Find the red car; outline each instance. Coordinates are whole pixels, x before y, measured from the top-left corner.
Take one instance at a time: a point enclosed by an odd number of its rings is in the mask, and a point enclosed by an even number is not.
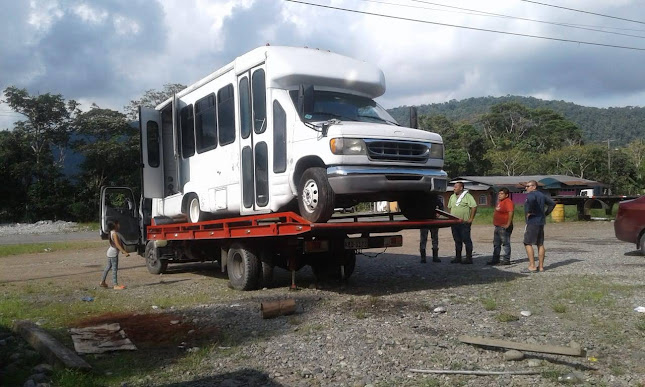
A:
[[[636,244],[637,248],[645,255],[645,195],[636,199],[620,202],[614,225],[615,233],[617,239]]]

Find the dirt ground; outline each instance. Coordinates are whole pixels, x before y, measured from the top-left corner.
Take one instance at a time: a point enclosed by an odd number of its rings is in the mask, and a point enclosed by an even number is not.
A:
[[[97,376],[98,384],[169,385],[369,386],[496,385],[556,385],[573,371],[582,384],[624,386],[645,385],[645,320],[633,308],[645,305],[645,260],[632,245],[615,240],[612,222],[577,222],[546,225],[547,271],[537,274],[522,273],[528,264],[521,240],[523,230],[518,226],[512,237],[512,266],[500,267],[485,266],[492,252],[492,227],[473,225],[475,265],[450,265],[453,242],[449,229],[440,229],[440,263],[419,264],[417,230],[403,231],[404,246],[384,251],[368,251],[357,259],[357,269],[347,284],[319,284],[308,267],[297,272],[298,292],[289,292],[290,274],[279,269],[272,288],[249,292],[233,291],[216,264],[206,263],[169,266],[168,274],[149,275],[141,256],[120,257],[119,281],[128,287],[122,292],[97,287],[106,260],[104,248],[0,257],[0,294],[22,297],[39,308],[50,302],[69,307],[68,315],[54,322],[35,315],[45,325],[84,326],[92,322],[121,321],[143,345],[138,356],[159,356],[159,361],[131,372],[116,380],[104,375]],[[588,357],[573,359],[561,356],[533,356],[541,375],[480,377],[464,376],[427,376],[411,373],[408,369],[527,369],[527,363],[505,363],[500,352],[459,343],[457,338],[464,334],[540,344],[567,345],[572,339],[586,348]],[[259,317],[259,302],[293,297],[298,304],[297,315],[264,321]],[[145,330],[146,324],[161,325],[170,338],[164,342],[180,348],[172,353],[148,352],[156,338],[134,330]],[[172,315],[143,321],[141,315],[154,315],[159,312]],[[93,358],[88,361],[106,368],[106,358]],[[208,348],[197,358],[188,348]],[[519,317],[520,310],[532,310],[533,317]],[[180,320],[172,335],[169,330],[171,320]],[[207,332],[197,340],[187,340],[197,332]],[[80,300],[88,294],[95,299],[91,304]],[[446,313],[433,312],[438,305],[447,309]]]

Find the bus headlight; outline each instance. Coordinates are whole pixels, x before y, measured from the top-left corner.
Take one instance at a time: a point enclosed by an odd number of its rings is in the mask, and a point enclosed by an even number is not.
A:
[[[429,158],[438,159],[443,159],[444,155],[444,148],[443,144],[435,143],[431,143],[430,148]]]
[[[332,153],[338,155],[361,155],[366,154],[366,147],[365,143],[362,139],[342,138],[334,138],[330,140],[330,148]]]

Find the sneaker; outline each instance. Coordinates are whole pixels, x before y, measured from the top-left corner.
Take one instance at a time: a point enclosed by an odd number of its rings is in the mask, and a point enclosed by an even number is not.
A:
[[[114,285],[113,288],[115,290],[122,290],[126,288],[124,285]]]
[[[104,288],[108,288],[108,286],[105,282],[101,282],[99,285],[99,286]]]

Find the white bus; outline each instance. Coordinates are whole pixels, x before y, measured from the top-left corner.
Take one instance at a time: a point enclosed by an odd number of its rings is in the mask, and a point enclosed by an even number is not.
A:
[[[443,143],[439,134],[399,126],[387,112],[373,100],[385,92],[385,80],[381,69],[361,61],[319,49],[265,46],[252,50],[180,92],[154,109],[140,107],[143,196],[152,199],[152,217],[188,218],[191,222],[220,217],[257,214],[298,209],[301,216],[313,222],[326,222],[336,207],[349,207],[359,202],[383,200],[398,201],[402,213],[410,219],[425,219],[433,217],[437,193],[446,190],[447,176],[443,169]]]

